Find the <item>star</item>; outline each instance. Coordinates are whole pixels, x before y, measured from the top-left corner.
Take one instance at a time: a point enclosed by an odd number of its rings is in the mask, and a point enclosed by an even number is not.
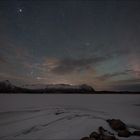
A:
[[[24,10],[20,9],[19,8],[19,12],[22,12]]]
[[[18,8],[18,12],[21,13],[23,12],[23,9],[22,8]]]

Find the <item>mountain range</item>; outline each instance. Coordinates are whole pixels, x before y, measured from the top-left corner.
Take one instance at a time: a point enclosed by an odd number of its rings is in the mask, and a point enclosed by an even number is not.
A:
[[[94,93],[99,94],[140,94],[140,92],[130,91],[97,91],[92,87],[86,84],[78,85],[61,84],[34,84],[19,86],[17,86],[13,84],[8,80],[4,80],[6,81],[0,81],[0,94],[6,93],[10,94],[15,93],[20,93],[37,94],[41,94],[39,93],[45,94],[56,93],[71,94],[96,94]]]
[[[46,84],[48,85],[42,84],[38,84],[26,85],[19,87],[21,86],[16,86],[11,83],[10,81],[6,80],[5,81],[1,81],[0,84],[0,93],[94,93],[95,91],[91,86],[84,84],[80,85],[76,85],[62,84]]]

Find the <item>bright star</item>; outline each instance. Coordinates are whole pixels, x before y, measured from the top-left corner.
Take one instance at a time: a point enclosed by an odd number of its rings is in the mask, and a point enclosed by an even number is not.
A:
[[[23,12],[23,9],[22,8],[18,8],[18,12],[21,13]]]
[[[19,9],[19,12],[22,12],[22,9]]]

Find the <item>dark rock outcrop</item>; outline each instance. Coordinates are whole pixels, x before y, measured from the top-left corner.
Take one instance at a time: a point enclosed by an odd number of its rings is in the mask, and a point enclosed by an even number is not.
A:
[[[118,136],[121,137],[127,137],[131,136],[131,132],[130,132],[126,129],[124,130],[119,130],[118,132]]]
[[[100,135],[99,139],[102,140],[117,140],[113,134],[112,136],[112,133],[106,130],[102,127],[100,126],[98,129]]]
[[[140,136],[140,131],[134,131],[132,134],[132,135],[139,136]]]
[[[116,131],[121,130],[126,130],[127,129],[125,123],[124,124],[121,120],[117,119],[108,119],[107,121],[112,129]]]
[[[125,123],[118,119],[108,119],[107,121],[112,129],[116,131],[119,137],[125,137],[125,138],[129,137],[133,135],[136,136],[140,136],[140,132],[139,130],[135,131],[132,134],[128,129],[128,128]],[[101,126],[98,128],[98,132],[93,131],[89,136],[90,137],[85,137],[80,140],[119,140],[116,137],[116,135],[105,129]]]
[[[88,137],[84,137],[79,140],[90,140],[90,138]]]
[[[98,132],[95,132],[95,131],[90,134],[89,137],[85,137],[80,140],[117,140],[117,138],[110,132],[106,130],[102,127],[101,126],[98,128]]]
[[[112,129],[118,132],[118,136],[121,137],[130,137],[132,135],[130,131],[128,129],[125,123],[118,119],[111,119],[107,120],[107,121]]]
[[[118,140],[114,137],[116,136],[112,136],[102,135],[101,136],[99,140]]]
[[[101,135],[96,132],[92,132],[90,135],[90,139],[91,138],[99,139],[100,136]]]

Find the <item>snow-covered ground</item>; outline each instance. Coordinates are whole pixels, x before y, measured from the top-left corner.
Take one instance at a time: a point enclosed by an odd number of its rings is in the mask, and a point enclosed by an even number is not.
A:
[[[132,131],[136,129],[140,131],[140,95],[82,95],[78,94],[74,95],[68,94],[69,95],[59,94],[60,95],[54,94],[48,95],[44,94],[40,95],[38,94],[32,95],[30,94],[26,95],[22,94],[18,95],[0,95],[0,140],[6,139],[9,140],[70,140],[78,140],[84,136],[88,136],[92,132],[97,130],[99,126],[103,126],[104,128],[113,132],[106,122],[105,120],[115,118],[120,119],[125,122]],[[140,137],[131,136],[130,138],[118,138],[121,140],[140,140]]]

